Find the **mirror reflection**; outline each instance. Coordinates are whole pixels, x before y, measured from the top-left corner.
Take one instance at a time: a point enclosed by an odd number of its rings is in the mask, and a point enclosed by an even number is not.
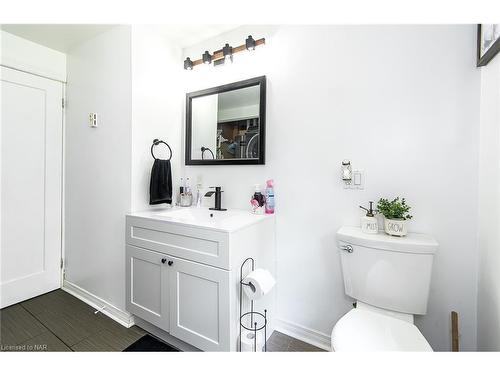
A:
[[[261,88],[260,83],[252,86],[233,89],[201,96],[195,96],[191,98],[190,108],[190,130],[187,134],[190,138],[190,157],[186,161],[204,161],[208,162],[218,161],[225,162],[246,160],[249,164],[252,160],[256,165],[263,158],[261,147],[261,135],[262,129],[261,118]]]

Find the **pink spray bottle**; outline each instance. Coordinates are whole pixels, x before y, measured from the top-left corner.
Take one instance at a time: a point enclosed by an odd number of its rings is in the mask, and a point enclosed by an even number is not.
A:
[[[275,204],[274,186],[274,182],[271,178],[270,180],[266,181],[265,198],[266,198],[265,205],[265,213],[268,214],[274,214]]]

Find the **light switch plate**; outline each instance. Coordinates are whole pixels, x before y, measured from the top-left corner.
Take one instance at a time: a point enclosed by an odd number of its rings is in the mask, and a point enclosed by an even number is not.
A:
[[[364,189],[365,181],[365,175],[363,170],[354,170],[353,173],[353,184],[352,184],[354,189],[360,189],[360,190]]]
[[[365,175],[364,170],[358,169],[354,170],[352,170],[352,179],[350,184],[344,184],[344,188],[346,189],[359,190],[363,190],[365,186]]]
[[[89,126],[92,127],[98,127],[97,117],[97,113],[89,113]]]

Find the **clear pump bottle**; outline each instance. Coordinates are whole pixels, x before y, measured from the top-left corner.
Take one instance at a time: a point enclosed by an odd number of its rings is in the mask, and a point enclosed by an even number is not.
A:
[[[378,221],[376,217],[375,216],[376,211],[374,210],[373,209],[373,201],[369,201],[369,209],[366,208],[362,206],[358,206],[361,208],[366,211],[366,215],[362,217],[361,218],[361,229],[364,233],[373,234],[374,234],[378,233]]]

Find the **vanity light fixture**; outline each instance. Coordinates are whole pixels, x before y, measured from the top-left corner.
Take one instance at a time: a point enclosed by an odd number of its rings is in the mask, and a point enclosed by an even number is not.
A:
[[[227,60],[232,62],[234,53],[242,52],[246,50],[251,51],[255,50],[257,46],[265,44],[265,38],[255,40],[250,34],[246,39],[244,44],[236,47],[232,47],[227,42],[220,50],[214,51],[211,55],[208,50],[202,54],[202,58],[192,61],[188,56],[184,62],[184,70],[192,70],[194,66],[202,64],[211,64],[212,62],[214,66],[224,64]]]
[[[212,56],[210,55],[209,51],[205,51],[205,53],[203,53],[202,57],[203,63],[208,65],[209,64],[210,64],[212,60]]]
[[[189,59],[191,58],[187,57],[184,62],[184,69],[187,70],[192,70],[193,68],[193,62]]]

